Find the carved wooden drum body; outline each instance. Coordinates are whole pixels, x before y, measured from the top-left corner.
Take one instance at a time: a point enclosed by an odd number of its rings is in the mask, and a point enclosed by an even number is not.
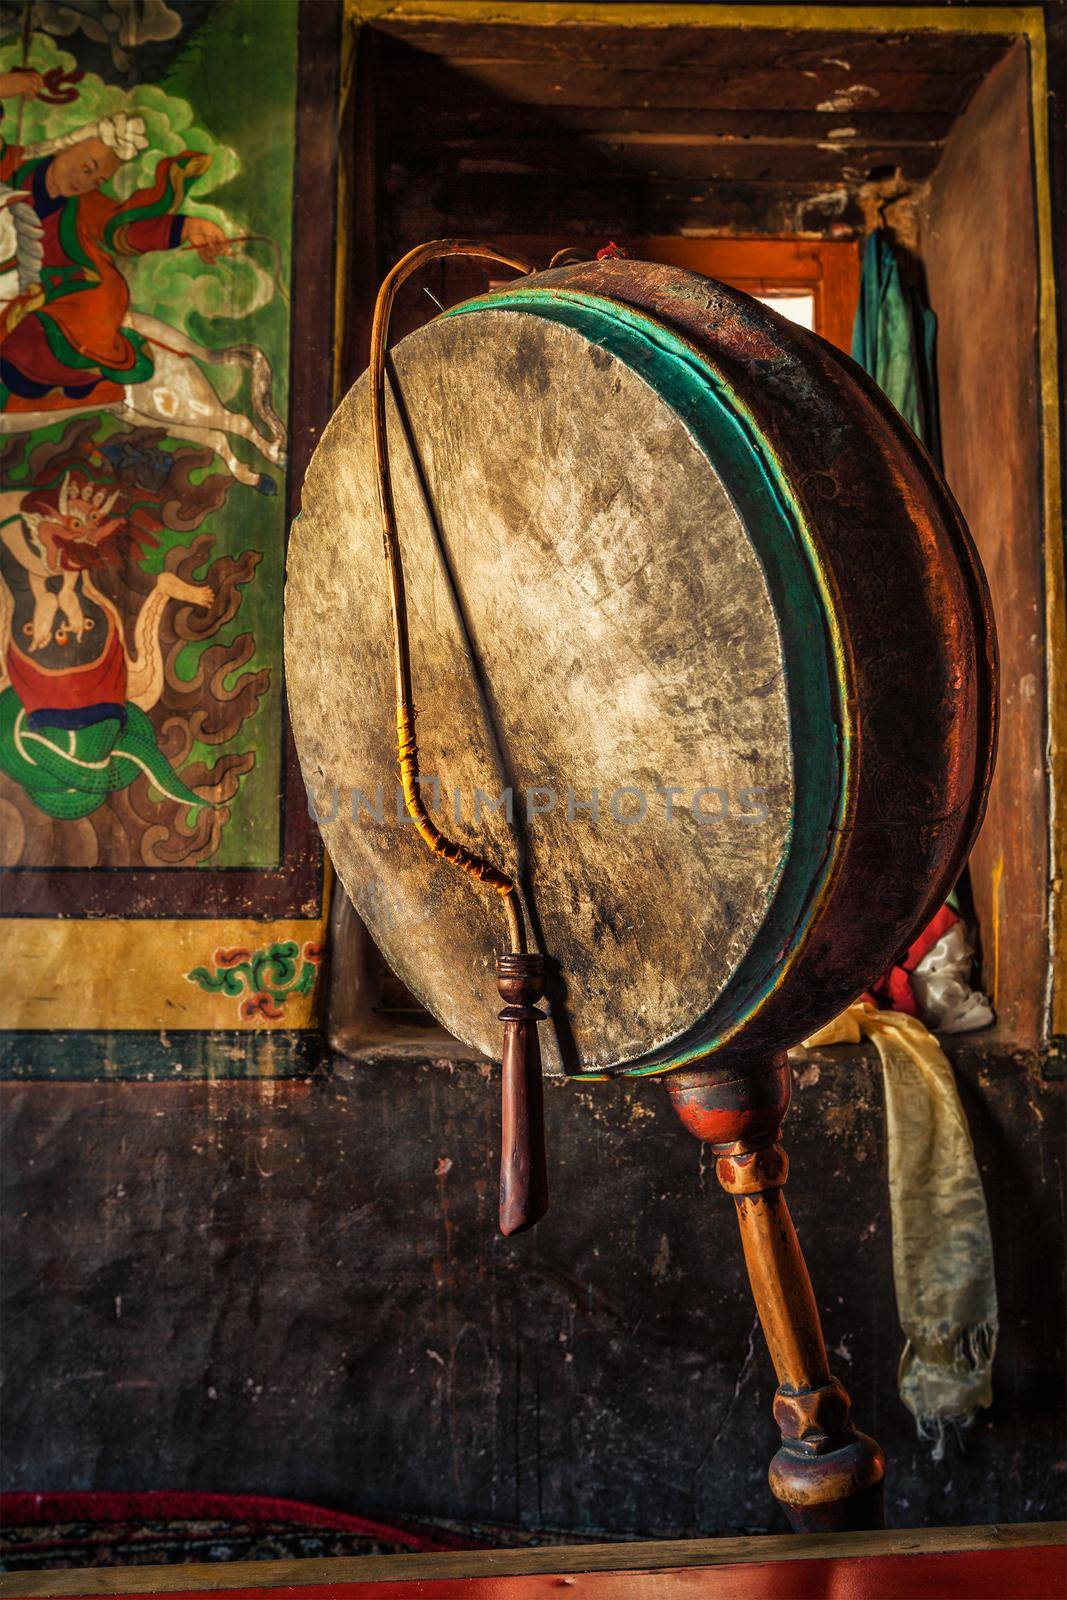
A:
[[[986,589],[963,522],[937,471],[893,410],[852,362],[747,296],[675,268],[613,259],[557,269],[459,306],[395,348],[388,432],[407,592],[424,800],[452,837],[488,854],[518,878],[534,943],[550,957],[548,1062],[571,1073],[656,1073],[694,1064],[730,1042],[753,1052],[794,1042],[834,1015],[898,957],[950,887],[978,824],[995,742],[995,652]],[[389,618],[364,377],[345,398],[315,450],[289,552],[285,670],[303,773],[337,872],[391,966],[450,1031],[489,1054],[497,1052],[499,905],[427,851],[397,803]]]

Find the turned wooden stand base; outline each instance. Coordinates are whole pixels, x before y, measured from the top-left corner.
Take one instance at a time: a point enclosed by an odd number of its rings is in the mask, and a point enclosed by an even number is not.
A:
[[[882,1528],[884,1461],[879,1446],[852,1425],[848,1393],[830,1371],[821,1326],[808,1272],[783,1192],[789,1161],[778,1139],[790,1098],[790,1073],[785,1053],[758,1062],[733,1058],[704,1071],[673,1073],[665,1079],[674,1107],[687,1129],[716,1152],[718,1182],[734,1198],[751,1289],[779,1384],[773,1410],[783,1441],[769,1468],[769,1485],[797,1532]]]

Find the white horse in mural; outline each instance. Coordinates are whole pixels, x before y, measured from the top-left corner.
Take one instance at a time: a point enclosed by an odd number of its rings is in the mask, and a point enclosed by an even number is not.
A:
[[[142,336],[151,348],[154,371],[149,379],[125,386],[122,398],[103,403],[89,398],[57,410],[0,412],[0,435],[23,433],[46,427],[63,418],[108,413],[133,426],[162,426],[174,437],[208,446],[220,457],[234,478],[267,494],[275,493],[274,480],[237,459],[230,439],[247,440],[266,462],[279,466],[285,461],[286,429],[272,404],[272,369],[264,352],[252,343],[212,350],[160,319],[131,309],[123,323]],[[6,268],[0,275],[0,307],[13,304],[41,281],[42,225],[30,206],[22,203],[28,193],[0,182],[0,257]],[[239,412],[228,409],[202,367],[213,365],[240,365],[248,371],[254,421]]]
[[[241,344],[212,351],[158,318],[130,311],[125,324],[143,336],[150,346],[155,370],[151,378],[125,387],[123,398],[104,404],[88,399],[57,411],[0,413],[0,434],[25,433],[65,418],[91,414],[110,414],[133,426],[162,426],[174,437],[208,446],[219,456],[235,479],[269,494],[276,488],[271,478],[240,461],[232,450],[231,437],[247,440],[269,464],[283,465],[288,433],[272,404],[272,371],[267,357],[255,344]],[[227,409],[200,364],[241,365],[249,372],[252,408],[260,426],[238,411]]]

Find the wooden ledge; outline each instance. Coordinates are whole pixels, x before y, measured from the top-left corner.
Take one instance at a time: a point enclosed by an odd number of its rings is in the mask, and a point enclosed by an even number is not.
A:
[[[847,1534],[780,1535],[694,1540],[674,1540],[413,1555],[372,1556],[315,1560],[252,1561],[182,1566],[142,1566],[5,1574],[0,1577],[1,1600],[29,1600],[33,1597],[103,1596],[284,1590],[337,1592],[355,1585],[412,1583],[411,1600],[448,1581],[540,1577],[560,1579],[556,1587],[571,1587],[566,1574],[656,1574],[782,1562],[868,1560],[890,1557],[961,1556],[976,1552],[1019,1552],[1067,1545],[1067,1523],[1028,1524],[862,1532]],[[858,1600],[869,1591],[856,1586],[846,1591]],[[503,1600],[505,1591],[493,1586],[493,1600]],[[917,1600],[925,1590],[918,1584],[910,1590]],[[627,1592],[637,1594],[636,1576]],[[1028,1600],[1045,1600],[1031,1590]]]

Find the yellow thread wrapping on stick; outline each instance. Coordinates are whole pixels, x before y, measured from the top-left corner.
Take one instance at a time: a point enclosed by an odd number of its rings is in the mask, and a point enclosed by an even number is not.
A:
[[[396,714],[399,775],[406,808],[422,838],[434,854],[467,872],[475,878],[505,896],[511,894],[515,886],[513,880],[484,859],[444,836],[436,826],[423,805],[419,788],[418,754],[414,731],[415,708],[398,705]]]

